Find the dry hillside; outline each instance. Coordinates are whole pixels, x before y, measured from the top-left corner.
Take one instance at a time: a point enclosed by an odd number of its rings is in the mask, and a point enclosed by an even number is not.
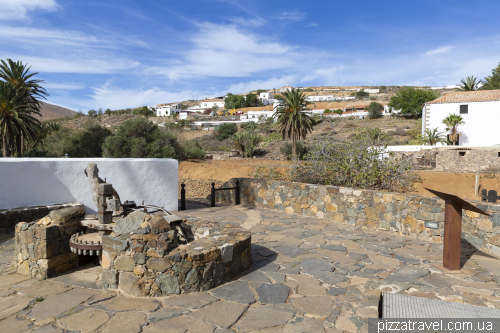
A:
[[[44,102],[42,102],[42,112],[41,110],[42,117],[36,116],[36,118],[42,121],[50,120],[67,117],[71,117],[75,116],[77,112],[73,111],[69,109],[48,103]]]

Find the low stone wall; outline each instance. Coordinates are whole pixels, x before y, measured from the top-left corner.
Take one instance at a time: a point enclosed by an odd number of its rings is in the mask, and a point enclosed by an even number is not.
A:
[[[440,149],[436,157],[436,170],[451,171],[469,171],[473,172],[482,171],[500,171],[500,147],[497,149],[470,149],[457,147],[456,149]]]
[[[216,222],[189,222],[183,223],[184,230],[188,231],[188,238],[195,239],[187,244],[177,244],[177,230],[171,229],[164,217],[148,215],[141,213],[135,213],[128,216],[129,220],[124,224],[140,226],[141,228],[132,233],[128,232],[117,234],[117,227],[111,235],[103,237],[102,274],[103,282],[110,288],[118,288],[125,294],[136,296],[158,296],[208,290],[235,278],[250,267],[251,245],[251,234],[235,225],[228,224],[220,225]],[[117,226],[123,223],[117,221]]]
[[[402,235],[435,242],[442,242],[444,226],[444,201],[440,199],[411,194],[403,194],[327,186],[244,178],[239,178],[241,189],[241,203],[263,208],[272,209],[288,213],[293,213],[305,216],[313,216],[335,222],[397,232]],[[476,203],[478,207],[492,215],[491,217],[468,211],[463,210],[462,227],[462,237],[478,249],[500,257],[500,204],[490,204]],[[219,191],[216,200],[220,202],[234,202],[234,191]],[[425,222],[438,222],[439,229],[425,228]]]
[[[77,255],[70,252],[69,239],[74,233],[78,232],[79,226],[79,220],[85,216],[85,211],[82,204],[71,207],[52,211],[45,217],[36,222],[21,222],[16,225],[15,230],[15,266],[18,273],[32,277],[42,279],[49,278],[62,273],[76,267],[77,263]]]
[[[44,206],[28,207],[24,207],[9,209],[4,209],[0,210],[0,233],[6,233],[4,232],[14,231],[16,224],[20,222],[30,222],[38,220],[48,215],[51,211],[74,206],[82,204],[76,203],[70,203],[68,204],[59,204]]]

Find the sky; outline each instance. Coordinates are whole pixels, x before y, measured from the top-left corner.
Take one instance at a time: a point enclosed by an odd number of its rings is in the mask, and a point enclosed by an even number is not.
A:
[[[453,1],[447,0],[380,1],[212,0],[71,1],[55,0],[0,0],[0,59],[19,60],[31,66],[31,72],[36,72],[50,95],[46,101],[77,111],[103,108],[118,109],[218,96],[228,93],[243,93],[251,90],[279,88],[288,84],[297,87],[332,85],[424,85],[435,86],[457,84],[467,76],[486,77],[500,62],[500,31],[496,28],[500,5],[498,0]]]

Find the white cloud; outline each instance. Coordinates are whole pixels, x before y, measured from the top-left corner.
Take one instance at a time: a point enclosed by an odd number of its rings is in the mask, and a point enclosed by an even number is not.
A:
[[[57,3],[53,0],[0,0],[0,19],[10,20],[14,20],[25,19],[29,11],[39,10],[52,11],[57,9]]]
[[[318,26],[318,23],[313,22],[308,24],[304,25],[307,27],[314,27]]]
[[[331,67],[315,69],[312,73],[308,74],[303,78],[299,81],[302,83],[305,82],[309,82],[314,80],[321,79],[321,84],[332,84],[336,82],[340,82],[338,80],[338,73],[342,71],[344,69],[343,65],[338,67]]]
[[[294,81],[294,76],[290,75],[279,78],[272,78],[265,80],[255,80],[247,82],[242,82],[235,84],[230,85],[227,90],[227,92],[231,92],[236,94],[248,92],[253,90],[262,89],[268,89],[279,88]]]
[[[427,51],[425,54],[427,56],[431,56],[443,54],[447,53],[454,47],[452,46],[443,46],[441,47]]]
[[[279,15],[278,14],[278,19],[281,20],[300,21],[305,18],[305,13],[297,11],[292,11],[294,12],[284,12]]]
[[[43,84],[43,86],[47,91],[54,90],[80,90],[86,88],[86,84],[83,82],[60,82],[58,83],[49,81],[45,84]]]
[[[266,20],[265,20],[261,18],[247,19],[243,17],[234,17],[228,19],[233,23],[243,27],[259,27],[267,23]]]
[[[92,105],[96,108],[102,107],[103,108],[117,109],[134,107],[179,101],[191,99],[193,95],[200,94],[191,91],[173,92],[165,91],[158,87],[154,87],[145,89],[140,88],[130,89],[125,89],[113,87],[109,82],[102,86],[92,89],[93,93],[90,101],[85,101],[85,105]]]

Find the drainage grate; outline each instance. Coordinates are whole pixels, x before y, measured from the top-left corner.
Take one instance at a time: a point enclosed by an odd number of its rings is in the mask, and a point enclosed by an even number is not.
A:
[[[419,297],[390,293],[383,293],[382,308],[382,318],[500,318],[500,309],[496,309],[478,306]]]

